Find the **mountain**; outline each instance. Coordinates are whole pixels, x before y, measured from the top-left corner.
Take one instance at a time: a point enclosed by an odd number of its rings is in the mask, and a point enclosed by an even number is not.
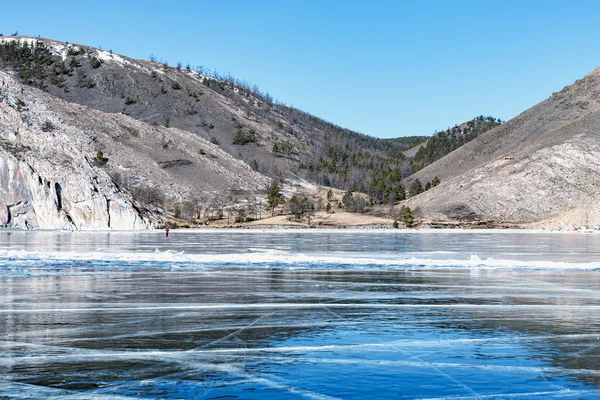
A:
[[[42,91],[18,83],[8,74],[0,72],[0,219],[3,225],[26,228],[98,229],[103,228],[130,229],[147,227],[152,215],[142,213],[140,202],[147,205],[161,201],[162,192],[170,191],[183,198],[194,196],[194,186],[215,190],[222,186],[235,184],[238,188],[252,190],[262,188],[268,184],[269,178],[254,171],[246,164],[234,158],[210,142],[182,130],[145,124],[123,114],[110,114],[60,100]]]
[[[419,222],[435,225],[522,226],[550,228],[600,227],[598,139],[600,124],[600,70],[593,72],[504,124],[492,117],[480,117],[429,137],[378,139],[342,128],[289,106],[273,102],[271,96],[232,77],[208,75],[201,70],[134,59],[90,47],[37,38],[12,37],[0,39],[0,225],[25,228],[114,229],[146,228],[171,217],[222,216],[225,209],[255,214],[272,182],[290,182],[313,191],[313,200],[321,210],[367,212],[389,218],[400,217],[389,205],[409,206]],[[341,189],[326,206],[319,185]],[[287,187],[289,198],[296,189]],[[403,203],[407,189],[411,197]]]
[[[598,227],[600,223],[600,162],[598,158],[600,143],[600,69],[596,69],[582,79],[556,93],[509,121],[487,132],[411,176],[403,182],[408,185],[417,179],[425,183],[438,175],[441,184],[408,200],[411,209],[416,209],[421,219],[445,222],[454,221],[484,221],[542,228],[557,228]]]
[[[422,137],[378,139],[342,128],[294,108],[273,102],[270,96],[245,83],[228,76],[210,76],[202,71],[179,65],[173,67],[154,61],[137,60],[95,48],[38,38],[11,37],[0,40],[0,67],[15,74],[16,78],[26,85],[39,88],[60,99],[112,114],[120,113],[151,125],[181,129],[216,144],[224,151],[249,165],[258,172],[272,178],[308,179],[317,183],[344,189],[354,188],[383,197],[371,183],[373,171],[387,176],[406,163],[402,151],[426,139]],[[390,187],[399,182],[385,182]]]
[[[270,96],[230,77],[214,77],[180,66],[172,67],[153,61],[136,60],[99,49],[38,38],[10,37],[0,39],[0,94],[2,117],[0,128],[1,175],[0,190],[0,226],[82,229],[126,229],[146,227],[168,215],[178,217],[184,209],[190,215],[212,207],[221,213],[226,202],[264,192],[272,182],[286,179],[300,183],[304,180],[339,188],[369,192],[377,202],[399,197],[401,169],[408,162],[401,152],[427,138],[378,139],[342,128],[294,108],[273,102]]]

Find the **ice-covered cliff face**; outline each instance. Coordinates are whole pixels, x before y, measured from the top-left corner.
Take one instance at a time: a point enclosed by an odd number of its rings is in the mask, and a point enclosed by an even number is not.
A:
[[[149,222],[143,218],[133,205],[129,198],[118,190],[107,173],[96,165],[89,155],[93,152],[93,139],[77,128],[62,123],[61,116],[53,111],[50,105],[41,97],[39,92],[19,84],[8,74],[0,72],[0,226],[24,228],[61,229],[142,229],[149,227]]]

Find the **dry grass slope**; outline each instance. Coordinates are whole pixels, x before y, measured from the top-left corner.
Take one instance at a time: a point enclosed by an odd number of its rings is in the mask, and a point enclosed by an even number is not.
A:
[[[442,179],[442,185],[408,200],[412,208],[418,208],[422,218],[437,220],[487,220],[517,222],[532,227],[559,228],[596,227],[600,225],[600,161],[597,157],[600,145],[600,68],[504,124],[492,130],[418,172],[409,179],[419,178],[424,181],[436,175]]]

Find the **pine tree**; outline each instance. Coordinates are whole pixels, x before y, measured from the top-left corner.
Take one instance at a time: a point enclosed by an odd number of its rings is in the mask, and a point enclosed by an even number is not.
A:
[[[404,225],[408,228],[410,228],[414,226],[414,218],[412,214],[412,212],[409,207],[405,207],[405,208],[402,214],[402,217]]]
[[[281,192],[281,188],[275,184],[268,189],[267,196],[267,209],[271,211],[273,216],[275,208],[281,204],[285,203],[285,198]]]
[[[330,201],[333,199],[334,195],[332,189],[329,189],[327,193],[327,200]]]
[[[412,183],[410,192],[411,196],[414,196],[423,192],[423,187],[419,179],[417,178]]]

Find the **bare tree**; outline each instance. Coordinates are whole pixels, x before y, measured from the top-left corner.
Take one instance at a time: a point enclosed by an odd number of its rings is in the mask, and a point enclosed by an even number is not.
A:
[[[208,201],[205,195],[201,195],[197,197],[193,197],[191,201],[193,204],[193,211],[196,219],[198,220],[202,218],[202,214],[205,210],[207,206]]]
[[[247,218],[247,211],[245,206],[243,205],[237,205],[237,206],[233,208],[233,209],[235,213],[235,222],[242,223],[240,222],[245,222]]]
[[[215,192],[210,200],[209,207],[211,211],[211,219],[222,219],[224,216],[225,207],[231,203],[232,197],[229,190],[220,190],[222,191]]]
[[[249,191],[246,197],[246,209],[248,217],[255,220],[260,218],[259,213],[260,215],[261,209],[260,200],[253,191]]]
[[[188,200],[190,201],[186,201],[183,205],[183,218],[190,221],[195,219],[195,215],[196,215],[195,211],[196,205],[194,201],[192,200]]]

